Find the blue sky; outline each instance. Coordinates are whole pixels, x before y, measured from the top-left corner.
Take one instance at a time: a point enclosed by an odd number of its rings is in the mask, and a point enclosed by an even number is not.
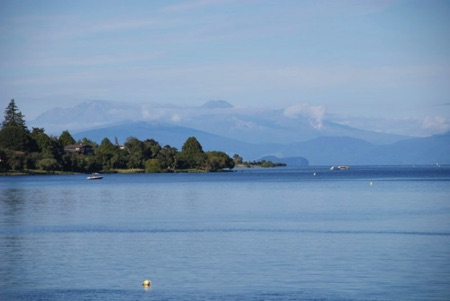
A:
[[[220,99],[247,108],[279,107],[294,111],[318,112],[329,119],[357,127],[415,135],[426,135],[450,131],[450,1],[376,1],[229,0],[155,1],[99,1],[1,0],[0,6],[0,104],[4,109],[12,97],[27,118],[33,118],[46,110],[57,106],[68,107],[87,100],[106,100],[143,104],[153,103],[164,106],[199,106],[207,101]]]

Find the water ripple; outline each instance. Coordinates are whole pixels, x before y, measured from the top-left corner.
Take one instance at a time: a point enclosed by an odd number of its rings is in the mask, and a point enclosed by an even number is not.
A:
[[[148,234],[155,234],[162,233],[166,234],[175,233],[273,233],[314,234],[365,235],[408,235],[431,236],[450,236],[450,232],[436,232],[414,231],[401,231],[379,230],[344,230],[308,229],[256,228],[170,228],[123,228],[95,226],[40,226],[38,227],[13,227],[0,229],[0,234],[18,234],[25,235],[29,234],[74,233],[130,233],[137,234],[141,233]]]

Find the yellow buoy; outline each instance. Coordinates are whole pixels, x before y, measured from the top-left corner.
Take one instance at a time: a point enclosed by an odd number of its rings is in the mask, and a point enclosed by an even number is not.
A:
[[[144,280],[142,284],[142,286],[146,287],[150,287],[151,285],[151,281],[149,280]]]

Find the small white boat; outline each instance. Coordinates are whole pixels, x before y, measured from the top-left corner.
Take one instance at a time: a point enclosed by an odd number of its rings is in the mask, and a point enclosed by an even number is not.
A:
[[[98,173],[94,173],[90,175],[86,178],[89,180],[98,180],[103,178],[103,176]]]
[[[330,170],[349,170],[349,166],[344,166],[338,165],[340,166],[332,166],[331,165]]]

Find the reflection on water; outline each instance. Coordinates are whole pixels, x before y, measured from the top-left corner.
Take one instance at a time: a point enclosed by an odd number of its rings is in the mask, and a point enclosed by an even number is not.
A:
[[[2,223],[10,225],[11,224],[16,224],[20,223],[22,214],[24,209],[25,195],[24,197],[25,192],[21,189],[17,188],[7,188],[2,190],[0,196],[0,214],[2,214],[2,220],[1,218]]]

